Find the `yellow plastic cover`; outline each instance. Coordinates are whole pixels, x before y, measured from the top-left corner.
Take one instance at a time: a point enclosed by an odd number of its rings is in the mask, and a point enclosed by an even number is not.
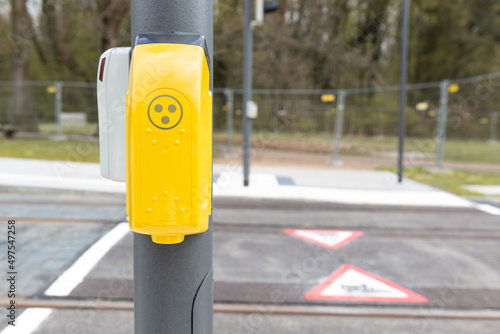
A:
[[[210,78],[208,64],[202,47],[195,45],[162,43],[138,44],[134,49],[130,69],[129,90],[127,98],[127,211],[129,215],[131,229],[138,233],[151,235],[154,242],[168,244],[183,242],[185,235],[201,233],[208,229],[208,218],[211,213],[212,159],[212,94],[209,86]]]

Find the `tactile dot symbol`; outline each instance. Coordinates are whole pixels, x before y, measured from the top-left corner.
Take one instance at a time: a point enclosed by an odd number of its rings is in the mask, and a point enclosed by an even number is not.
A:
[[[152,201],[155,202],[157,201],[157,197],[152,197]]]
[[[180,131],[179,131],[182,136],[185,132],[185,129],[180,129]]]
[[[152,213],[153,210],[150,208],[148,208],[147,210],[147,214],[148,212],[149,214]]]
[[[184,213],[185,211],[184,207],[183,209],[182,207],[180,210],[181,213]]]
[[[169,195],[168,194],[168,191],[164,191],[163,194],[165,196]]]
[[[151,129],[149,128],[147,128],[146,131],[146,133],[150,134],[151,133]]]
[[[180,143],[177,139],[174,143],[177,147]]]
[[[148,105],[147,114],[150,121],[154,126],[158,128],[163,130],[167,130],[175,128],[181,121],[183,117],[183,107],[178,99],[171,95],[165,94],[163,95],[155,95]]]
[[[175,201],[179,201],[179,197],[175,197]]]
[[[154,141],[153,139],[152,144],[154,147],[157,143],[157,141],[155,140]]]

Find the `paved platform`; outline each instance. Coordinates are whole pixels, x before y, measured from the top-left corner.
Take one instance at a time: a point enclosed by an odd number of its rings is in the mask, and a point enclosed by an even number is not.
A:
[[[476,209],[478,204],[415,182],[393,185],[390,173],[254,167],[250,188],[242,188],[240,170],[215,165],[215,183],[221,187],[214,201],[213,213],[215,300],[214,333],[322,333],[334,330],[340,333],[400,332],[405,333],[497,333],[500,325],[500,254],[499,250],[500,228],[498,215]],[[19,264],[18,299],[34,304],[18,312],[19,327],[14,330],[0,322],[0,334],[65,333],[119,334],[133,332],[133,283],[132,234],[128,229],[125,212],[125,197],[121,191],[104,192],[105,186],[75,189],[72,178],[109,182],[100,178],[97,164],[82,164],[82,175],[67,173],[62,183],[67,189],[51,187],[52,180],[43,186],[29,178],[22,187],[8,186],[9,178],[0,179],[0,220],[16,218],[18,226]],[[342,200],[340,194],[351,196],[348,191],[382,195],[408,193],[441,196],[461,205],[425,205],[421,203]],[[11,167],[5,168],[2,160],[0,172],[22,180],[31,162],[13,158]],[[34,161],[35,177],[50,178],[50,162]],[[313,200],[300,193],[309,188],[324,193]],[[2,316],[5,320],[5,298],[1,297]],[[0,252],[0,262],[6,263],[6,252]],[[0,291],[7,291],[4,280],[0,285]],[[5,238],[0,243],[0,249],[7,247]],[[285,200],[268,194],[282,194]],[[16,163],[22,164],[16,174]],[[319,288],[322,293],[310,294]],[[106,302],[108,309],[100,308]]]
[[[247,200],[245,206],[237,201],[221,202],[214,207],[214,232],[215,302],[214,333],[321,333],[336,328],[337,333],[371,333],[374,327],[380,332],[433,333],[497,333],[500,317],[488,320],[489,311],[500,310],[500,282],[498,242],[500,235],[497,217],[473,209],[449,208],[426,212],[416,207],[410,210],[366,208],[362,209],[299,206],[291,202],[268,202],[264,208],[261,200]],[[112,303],[132,302],[133,292],[132,237],[119,212],[100,224],[80,219],[53,223],[49,226],[40,221],[26,220],[31,214],[19,208],[15,214],[23,228],[20,241],[30,235],[38,236],[39,242],[28,239],[38,250],[24,253],[23,260],[31,266],[18,269],[40,278],[19,285],[20,297],[40,302],[72,301],[98,307],[104,301]],[[19,323],[25,326],[16,331],[0,327],[1,334],[55,333],[66,332],[129,334],[133,327],[133,314],[131,310],[80,309],[44,307],[20,310]],[[307,293],[347,263],[424,296],[429,301],[422,303],[385,301],[313,300],[305,298]],[[310,241],[285,233],[284,229],[360,231],[361,235],[337,249],[331,249]],[[70,195],[64,200],[60,194],[45,197],[46,205],[77,203],[86,203],[90,209],[93,202],[85,202],[86,195]],[[230,305],[259,310],[253,313],[220,311],[220,305]],[[77,272],[76,284],[67,289],[60,281],[69,272]],[[331,315],[313,313],[317,306],[333,307]],[[68,245],[74,245],[75,251],[69,252],[68,246],[61,248],[55,239],[62,239]],[[283,307],[297,309],[293,314],[279,313]],[[109,203],[116,207],[116,195],[110,195]],[[352,316],[342,316],[341,311],[350,310]],[[28,204],[37,199],[25,194]],[[96,260],[88,266],[88,254]],[[14,199],[23,199],[19,194],[11,194]],[[82,211],[72,204],[77,216]],[[37,261],[43,261],[46,266],[36,266]],[[98,201],[104,206],[106,196]],[[377,310],[377,315],[364,311]],[[0,201],[8,201],[7,194]],[[76,276],[69,275],[73,283]],[[97,255],[94,248],[102,250]]]
[[[395,174],[384,171],[361,171],[289,168],[269,167],[253,167],[250,177],[250,187],[244,187],[241,167],[232,165],[214,165],[214,197],[237,197],[318,201],[358,205],[378,205],[473,208],[485,211],[494,215],[500,215],[500,208],[487,204],[480,204],[420,183],[410,180],[398,183]],[[125,194],[125,183],[107,180],[101,176],[98,164],[6,158],[0,158],[0,186],[68,190]]]
[[[216,208],[214,213],[215,302],[301,304],[346,304],[346,301],[322,301],[308,300],[304,297],[306,293],[346,263],[350,264],[424,295],[431,301],[438,301],[447,307],[473,308],[478,307],[500,308],[500,273],[496,267],[500,260],[500,253],[496,252],[499,236],[497,218],[483,213],[449,211],[446,215],[452,224],[443,225],[443,214],[407,213],[383,214],[384,220],[373,219],[381,213],[367,212],[350,216],[327,211],[321,216],[307,210],[289,209],[278,213],[274,210],[262,210],[250,217],[242,209]],[[97,298],[112,285],[114,292],[111,300],[132,299],[133,271],[131,259],[123,254],[130,254],[132,249],[132,234],[127,234],[88,274],[83,282],[68,294],[75,299],[92,297]],[[361,236],[338,249],[329,249],[315,243],[291,236],[284,232],[284,228],[315,230],[351,230],[364,232]],[[377,302],[364,301],[363,305],[382,304]],[[476,221],[481,224],[470,227],[470,221]],[[281,293],[279,301],[273,299],[276,293]],[[419,307],[434,307],[433,302]],[[354,225],[357,220],[362,220],[362,225]],[[420,219],[428,224],[419,224]],[[450,298],[442,300],[448,293]],[[242,221],[238,216],[247,217]]]

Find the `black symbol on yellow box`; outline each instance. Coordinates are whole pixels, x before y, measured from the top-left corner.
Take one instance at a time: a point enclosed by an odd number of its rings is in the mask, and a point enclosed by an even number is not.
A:
[[[166,130],[174,128],[179,124],[182,119],[183,115],[183,109],[181,103],[174,97],[170,95],[160,95],[153,99],[150,103],[148,107],[148,117],[152,124],[156,127],[160,129]]]

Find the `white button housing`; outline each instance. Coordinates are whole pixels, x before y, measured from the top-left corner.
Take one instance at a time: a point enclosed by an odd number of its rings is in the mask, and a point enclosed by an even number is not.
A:
[[[100,161],[101,173],[103,177],[117,181],[126,181],[126,94],[128,89],[129,79],[130,53],[130,47],[121,47],[107,50],[101,55],[98,67],[97,80],[98,113],[99,121]],[[102,64],[104,58],[104,66]]]

